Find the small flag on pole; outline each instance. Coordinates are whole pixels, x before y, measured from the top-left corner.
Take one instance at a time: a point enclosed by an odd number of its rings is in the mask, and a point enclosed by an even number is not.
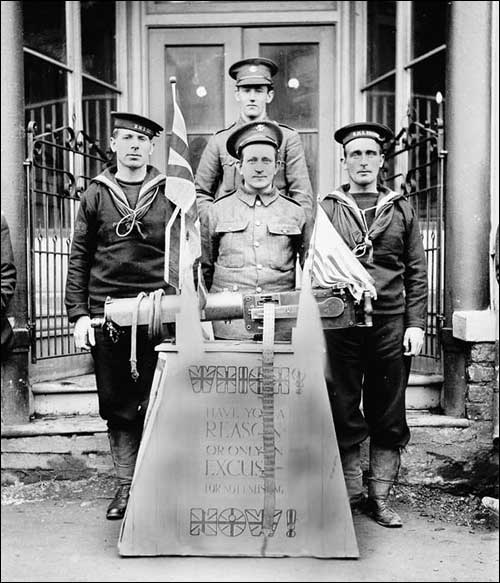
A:
[[[165,281],[180,291],[183,285],[184,278],[191,273],[198,272],[198,283],[202,282],[200,261],[201,249],[200,224],[196,206],[196,194],[192,169],[189,160],[189,151],[185,121],[177,103],[176,92],[176,78],[171,76],[170,81],[172,87],[173,107],[173,117],[172,130],[167,165],[167,172],[165,196],[177,206],[166,226],[165,241],[165,270],[164,277]]]
[[[354,298],[359,301],[362,299],[364,291],[369,291],[373,298],[376,299],[376,292],[373,279],[352,252],[329,220],[322,207],[318,204],[317,213],[309,253],[312,263],[311,273],[313,287],[327,288],[339,283],[346,284],[350,290]]]

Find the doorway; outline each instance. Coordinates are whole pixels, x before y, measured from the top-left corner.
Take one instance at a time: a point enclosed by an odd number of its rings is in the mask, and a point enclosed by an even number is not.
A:
[[[234,82],[228,75],[229,66],[240,59],[258,56],[273,59],[280,69],[274,78],[275,98],[268,108],[269,117],[296,129],[301,136],[314,194],[324,194],[330,191],[334,184],[334,155],[333,134],[334,128],[335,26],[310,26],[274,27],[229,27],[152,29],[149,34],[149,115],[165,127],[166,140],[159,140],[152,162],[161,169],[165,168],[172,123],[172,97],[169,78],[175,75],[177,82],[177,97],[186,122],[193,171],[196,172],[199,160],[209,138],[213,133],[230,125],[238,118],[238,105],[234,97]]]

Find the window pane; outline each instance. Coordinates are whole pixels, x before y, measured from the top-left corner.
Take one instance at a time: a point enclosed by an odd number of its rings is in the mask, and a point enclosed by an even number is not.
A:
[[[84,131],[89,137],[104,153],[109,149],[109,138],[111,134],[111,123],[110,112],[116,110],[117,100],[116,93],[96,83],[84,78],[83,81],[83,97],[82,102]]]
[[[66,62],[66,48],[65,5],[65,1],[46,1],[42,2],[29,0],[22,3],[23,17],[23,24],[24,46],[30,48],[64,63]]]
[[[116,84],[115,49],[115,2],[103,1],[81,1],[82,52],[83,68],[84,72],[111,84]]]
[[[177,99],[185,118],[190,152],[190,161],[193,171],[196,172],[200,157],[212,133],[224,127],[224,107],[225,103],[224,94],[224,47],[220,45],[202,46],[174,46],[166,47],[165,64],[166,62],[165,80],[174,75],[177,79],[176,87],[177,93]],[[170,137],[173,117],[172,97],[170,85],[168,83],[166,99],[166,135]]]
[[[25,125],[32,121],[36,122],[35,135],[52,132],[46,141],[60,144],[70,136],[63,128],[68,125],[68,111],[66,79],[67,75],[66,71],[39,58],[26,53],[24,59],[25,101]],[[36,148],[33,154],[32,178],[35,186],[32,196],[34,226],[38,237],[46,240],[51,233],[47,229],[59,228],[62,203],[58,195],[65,191],[66,183],[62,169],[68,167],[68,154],[60,147],[45,144]]]
[[[278,71],[273,78],[275,93],[275,98],[268,106],[269,117],[298,129],[317,129],[318,110],[319,62],[318,44],[260,44],[260,56],[273,60],[278,66]]]
[[[396,2],[392,1],[371,1],[367,3],[368,12],[367,21],[368,34],[367,39],[367,82],[371,81],[395,68],[396,40]]]
[[[394,129],[395,117],[395,75],[383,80],[366,91],[367,99],[367,121],[382,123]]]
[[[412,2],[413,18],[413,33],[414,45],[413,56],[417,57],[428,52],[433,49],[446,43],[447,19],[447,8],[448,2],[444,1],[418,1]]]
[[[319,92],[319,47],[318,43],[267,44],[261,43],[259,50],[260,56],[271,59],[278,65],[278,71],[273,78],[275,94],[273,101],[268,105],[267,110],[269,117],[294,128],[299,132],[303,146],[313,192],[317,187]]]
[[[414,114],[420,123],[434,123],[438,110],[438,106],[436,102],[436,95],[439,91],[443,97],[446,95],[445,90],[445,51],[442,51],[420,62],[411,68],[412,76],[412,105],[414,109]]]
[[[68,120],[67,105],[67,91],[66,72],[62,69],[43,60],[28,54],[24,54],[25,98],[26,125],[29,121],[37,121],[37,134],[47,130],[47,124],[53,129],[66,125]]]

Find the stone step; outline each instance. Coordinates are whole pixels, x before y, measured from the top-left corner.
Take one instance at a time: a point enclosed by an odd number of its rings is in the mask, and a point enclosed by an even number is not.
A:
[[[2,483],[18,480],[29,482],[47,479],[80,479],[96,473],[112,474],[112,464],[105,422],[97,416],[79,415],[71,416],[36,419],[27,424],[2,426],[1,437],[1,461]],[[402,459],[402,475],[407,482],[443,485],[442,471],[450,464],[456,466],[462,461],[456,458],[463,454],[465,442],[470,438],[470,420],[420,412],[409,412],[408,422],[412,432],[412,439]],[[364,463],[366,467],[367,451],[364,447]],[[462,447],[456,448],[460,442]]]
[[[45,381],[33,384],[32,388],[33,398],[33,413],[38,416],[98,415],[98,404],[95,381],[95,376],[90,374],[53,381]],[[435,375],[411,373],[407,391],[406,407],[410,411],[422,411],[439,408],[440,403],[441,388],[443,380],[442,375]]]
[[[85,415],[35,419],[27,424],[2,426],[1,455],[2,482],[17,480],[28,482],[50,479],[81,479],[96,473],[109,473],[113,470],[107,435],[106,424],[100,417]]]
[[[40,382],[32,385],[33,403],[33,411],[36,416],[43,416],[98,415],[98,403],[95,379],[95,374],[80,375],[82,376],[69,377],[64,379]]]

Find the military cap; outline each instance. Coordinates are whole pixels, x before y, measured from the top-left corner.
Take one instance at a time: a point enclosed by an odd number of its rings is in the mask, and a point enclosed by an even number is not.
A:
[[[249,58],[234,63],[229,69],[229,75],[236,80],[236,86],[268,85],[272,85],[272,78],[278,70],[278,67],[274,61],[264,58]]]
[[[344,146],[351,141],[358,138],[372,138],[381,145],[393,138],[393,133],[391,129],[382,124],[373,122],[359,122],[349,124],[342,127],[335,132],[334,137],[336,141]]]
[[[277,151],[281,145],[283,138],[283,134],[278,124],[271,121],[265,120],[263,121],[253,121],[241,126],[231,133],[227,140],[226,145],[228,153],[235,158],[240,158],[242,149],[249,144],[260,143],[272,145]]]
[[[125,112],[113,112],[110,113],[113,120],[113,129],[129,129],[144,134],[150,138],[159,136],[164,128],[152,120],[136,114]]]

